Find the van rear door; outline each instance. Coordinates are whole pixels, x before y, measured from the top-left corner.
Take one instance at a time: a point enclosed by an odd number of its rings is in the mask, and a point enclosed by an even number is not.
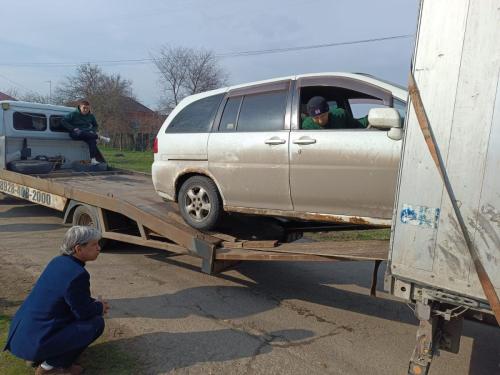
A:
[[[222,105],[209,140],[208,154],[209,158],[209,170],[219,185],[226,208],[235,207],[286,210],[292,210],[289,186],[289,162],[288,158],[289,136],[289,105],[290,79],[272,83],[230,91]]]

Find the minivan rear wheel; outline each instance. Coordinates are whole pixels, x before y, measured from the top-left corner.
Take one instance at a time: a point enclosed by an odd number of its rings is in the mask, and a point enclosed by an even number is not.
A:
[[[182,217],[189,225],[197,229],[208,230],[215,228],[222,215],[222,202],[216,185],[212,180],[204,176],[193,176],[186,180],[182,185],[179,191],[178,198],[179,209]]]

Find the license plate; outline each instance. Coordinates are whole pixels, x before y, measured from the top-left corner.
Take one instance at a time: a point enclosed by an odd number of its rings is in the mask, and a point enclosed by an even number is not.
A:
[[[61,211],[63,211],[65,207],[67,199],[63,197],[53,194],[39,190],[15,183],[1,179],[0,180],[0,192],[1,192],[17,197],[42,205]]]

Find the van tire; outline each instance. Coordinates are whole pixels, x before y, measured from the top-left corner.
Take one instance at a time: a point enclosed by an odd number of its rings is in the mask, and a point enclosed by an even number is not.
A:
[[[204,176],[193,176],[186,180],[182,185],[179,191],[178,198],[179,211],[186,223],[197,229],[209,231],[215,228],[219,221],[223,212],[222,205],[222,201],[216,185],[212,180]]]
[[[51,172],[54,168],[54,163],[48,161],[42,160],[16,160],[8,163],[8,168],[9,170],[23,174],[46,174]]]

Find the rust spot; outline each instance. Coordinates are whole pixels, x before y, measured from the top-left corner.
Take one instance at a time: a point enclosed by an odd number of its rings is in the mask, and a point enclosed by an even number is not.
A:
[[[357,224],[370,224],[370,222],[369,221],[359,217],[351,217],[349,220],[350,223]]]
[[[355,224],[362,225],[371,225],[381,227],[390,227],[390,219],[365,218],[356,216],[344,216],[315,213],[305,213],[299,212],[268,209],[258,209],[225,205],[224,210],[232,212],[246,213],[269,216],[279,216],[313,221]]]

